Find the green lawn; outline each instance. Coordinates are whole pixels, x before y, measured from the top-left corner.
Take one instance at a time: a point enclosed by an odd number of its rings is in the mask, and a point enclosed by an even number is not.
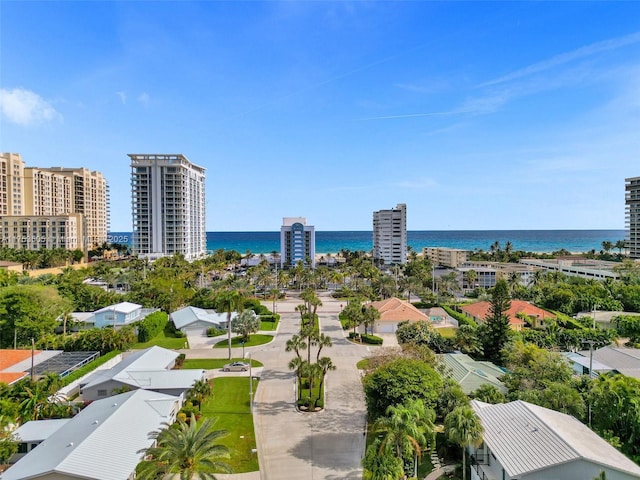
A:
[[[456,331],[458,329],[451,327],[441,327],[439,328],[435,328],[435,332],[436,330],[442,336],[446,338],[451,338],[455,337]]]
[[[272,335],[262,334],[252,334],[249,338],[248,342],[243,345],[246,347],[248,347],[260,345],[268,343],[272,341],[274,337]],[[241,337],[232,337],[232,348],[242,348]],[[215,344],[213,348],[228,348],[228,340],[226,339]]]
[[[213,396],[202,405],[201,414],[205,417],[216,418],[215,429],[227,430],[228,434],[220,442],[230,449],[231,457],[227,462],[232,468],[234,473],[241,473],[259,470],[257,454],[251,452],[256,446],[253,421],[249,403],[249,379],[245,377],[226,377],[213,379]],[[253,379],[253,389],[254,395],[258,384],[258,379]]]
[[[208,370],[222,368],[225,364],[238,361],[248,361],[248,359],[236,358],[232,358],[231,360],[227,359],[185,359],[183,363],[183,369],[201,369]],[[253,367],[261,367],[264,365],[262,363],[256,360],[252,359],[251,363]]]
[[[177,350],[178,349],[184,349],[186,343],[188,349],[188,342],[186,337],[177,338],[173,336],[165,330],[161,332],[155,337],[148,341],[143,343],[135,343],[132,347],[132,349],[143,349],[148,348],[152,346],[159,346],[164,348]]]
[[[270,322],[272,321],[261,321],[261,325],[260,330],[265,331],[274,331],[277,329],[278,321]]]
[[[368,368],[370,361],[370,360],[368,357],[357,362],[356,367],[361,370],[365,370]]]

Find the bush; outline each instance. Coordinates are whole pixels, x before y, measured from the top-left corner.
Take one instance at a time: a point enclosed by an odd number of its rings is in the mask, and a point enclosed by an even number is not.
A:
[[[122,352],[115,350],[104,355],[100,356],[94,360],[72,372],[64,377],[61,378],[61,388],[70,384],[74,381],[80,378],[86,374],[94,370],[101,365],[102,365],[117,355]]]
[[[207,337],[213,337],[221,335],[227,332],[225,331],[227,330],[217,328],[215,327],[211,327],[206,330],[206,333]]]
[[[445,305],[440,306],[452,317],[458,321],[459,326],[464,325],[468,325],[475,329],[479,326],[475,321],[469,318],[465,315],[456,311]]]
[[[138,331],[138,342],[143,343],[149,341],[165,329],[168,321],[168,315],[164,312],[158,311],[146,316],[143,320],[135,323]]]
[[[363,343],[374,345],[380,345],[384,342],[382,338],[374,335],[368,334],[362,334],[350,332],[348,338],[352,340],[359,340]]]
[[[268,314],[260,314],[260,320],[263,321],[272,322],[276,322],[280,320],[280,314],[272,314],[271,312]]]
[[[430,302],[426,302],[420,301],[422,302],[412,302],[412,305],[419,309],[426,309],[431,308],[436,306],[438,305]]]
[[[181,368],[183,366],[186,355],[184,354],[180,354],[176,359],[175,363],[175,367],[177,368]]]

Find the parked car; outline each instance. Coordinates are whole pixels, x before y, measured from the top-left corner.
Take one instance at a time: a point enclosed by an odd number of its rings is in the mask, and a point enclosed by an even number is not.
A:
[[[232,362],[234,363],[230,363],[223,366],[223,371],[225,372],[236,371],[247,371],[250,367],[249,363],[243,362]]]

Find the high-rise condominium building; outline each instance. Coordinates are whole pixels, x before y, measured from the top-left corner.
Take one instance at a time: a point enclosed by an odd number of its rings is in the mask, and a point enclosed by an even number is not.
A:
[[[24,189],[24,172],[25,164],[20,154],[12,153],[0,153],[0,215],[21,215],[25,213],[23,201]]]
[[[1,237],[4,245],[30,249],[57,246],[64,248],[81,249],[93,248],[107,241],[108,219],[108,189],[106,180],[101,173],[83,168],[73,168],[55,167],[46,168],[26,167],[19,154],[3,153],[0,156],[0,213],[3,217]],[[23,227],[38,224],[38,234],[30,233],[28,238],[23,235],[13,239],[14,220],[19,221]],[[69,232],[72,227],[75,233]],[[40,219],[36,217],[50,217]]]
[[[405,264],[407,255],[406,204],[398,204],[395,208],[387,210],[381,210],[373,212],[373,258],[387,265],[396,264]]]
[[[633,177],[625,179],[626,224],[627,228],[626,248],[630,257],[635,259],[640,258],[640,177]]]
[[[284,217],[281,229],[281,267],[294,266],[300,262],[308,266],[310,261],[311,268],[315,268],[315,227],[306,224],[306,218],[302,217]]]
[[[133,238],[132,247],[133,252],[141,256],[156,257],[181,253],[188,261],[206,255],[205,205],[205,168],[192,164],[183,154],[129,154],[131,164]]]

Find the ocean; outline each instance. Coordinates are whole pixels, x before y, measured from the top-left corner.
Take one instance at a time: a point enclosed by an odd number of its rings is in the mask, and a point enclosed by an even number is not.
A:
[[[487,251],[494,242],[498,241],[503,248],[507,240],[512,243],[514,250],[537,252],[551,252],[565,249],[571,252],[586,252],[593,249],[597,251],[602,250],[602,241],[610,241],[614,243],[625,238],[626,230],[494,230],[470,231],[407,231],[408,245],[419,252],[425,247],[446,247],[470,250],[481,249]],[[258,254],[266,254],[280,250],[280,232],[207,232],[207,250],[212,251],[220,249],[235,250],[243,254],[247,252]],[[361,250],[368,252],[372,249],[372,231],[316,231],[316,253],[336,253],[343,249],[354,251]],[[111,232],[108,241],[118,243],[131,243],[131,232]]]

